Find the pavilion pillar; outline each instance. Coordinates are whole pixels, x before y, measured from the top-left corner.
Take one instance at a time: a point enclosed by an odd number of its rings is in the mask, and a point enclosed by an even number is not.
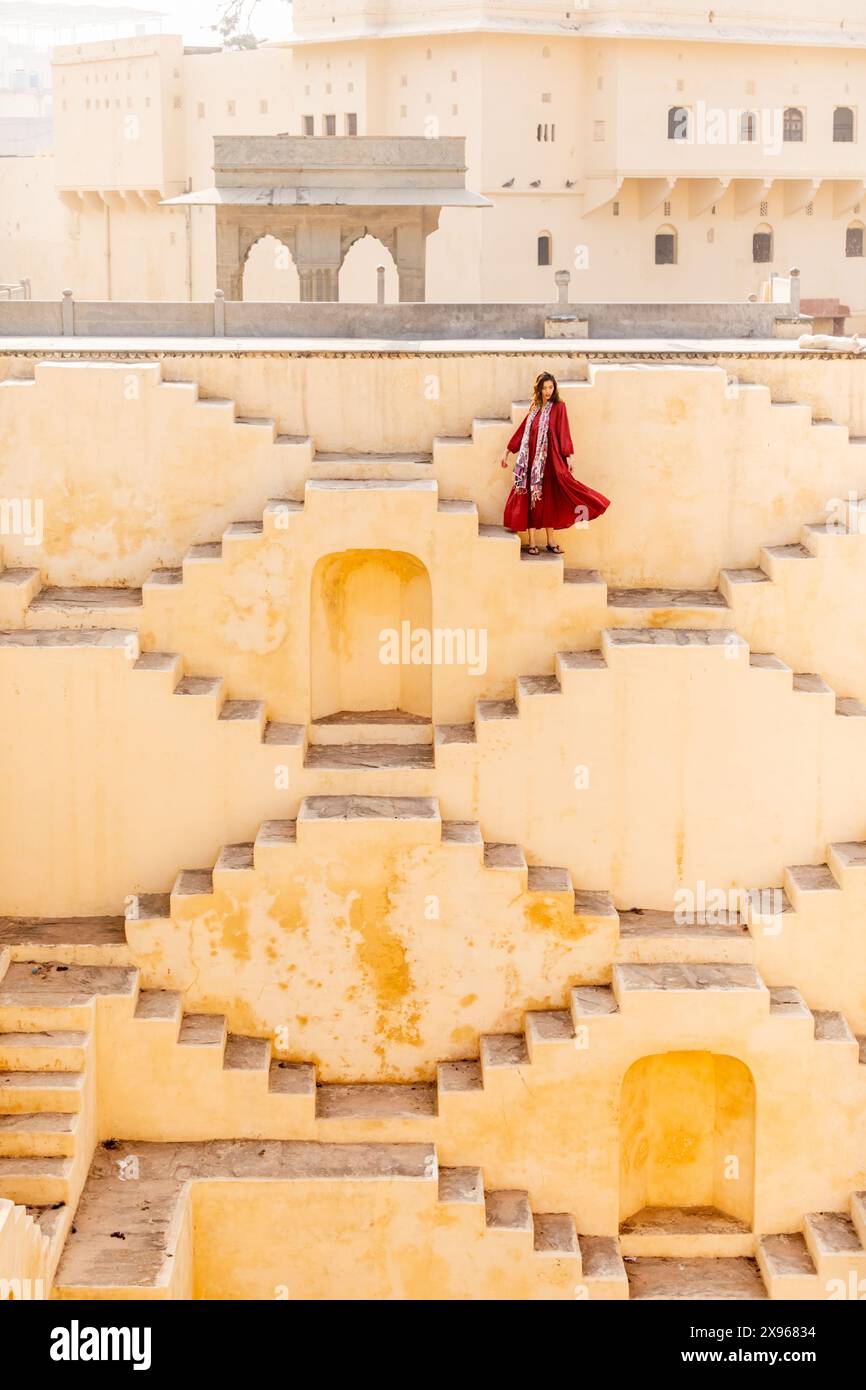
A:
[[[339,298],[339,272],[342,261],[341,228],[339,223],[331,218],[319,218],[309,216],[297,226],[295,246],[295,257],[300,283],[300,297],[302,302],[336,302]]]
[[[394,257],[398,276],[399,302],[424,302],[426,295],[426,233],[421,209],[419,214],[412,222],[399,224],[396,228],[394,240]]]
[[[221,290],[227,300],[240,301],[243,297],[243,267],[240,242],[240,229],[238,223],[226,215],[221,208],[217,208],[216,229],[217,288]]]

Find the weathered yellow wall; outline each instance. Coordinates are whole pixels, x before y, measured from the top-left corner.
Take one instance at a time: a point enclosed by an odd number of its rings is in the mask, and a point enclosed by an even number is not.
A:
[[[599,366],[564,389],[583,476],[615,499],[601,523],[568,536],[568,567],[599,568],[599,579],[565,582],[560,561],[521,563],[516,539],[488,533],[509,482],[496,461],[525,391],[530,358],[472,355],[424,359],[284,358],[190,357],[153,364],[39,364],[35,383],[0,385],[0,497],[44,496],[46,544],[2,537],[7,576],[0,582],[0,915],[68,919],[127,911],[126,940],[104,951],[140,973],[97,1001],[40,1012],[38,999],[0,998],[0,1031],[82,1028],[85,1078],[68,1205],[77,1200],[95,1141],[274,1138],[343,1143],[434,1143],[442,1166],[482,1166],[487,1189],[526,1189],[536,1212],[572,1212],[582,1234],[610,1237],[643,1205],[713,1205],[760,1233],[800,1230],[805,1212],[840,1211],[866,1182],[866,1078],[854,1033],[866,1033],[861,924],[866,875],[860,788],[866,783],[866,718],[836,696],[866,696],[859,632],[865,538],[804,530],[834,498],[865,489],[863,444],[851,441],[866,402],[859,363],[756,363],[782,404],[761,384],[728,388],[720,366]],[[191,1191],[175,1278],[148,1296],[267,1297],[302,1272],[315,1296],[343,1297],[366,1258],[381,1297],[571,1296],[557,1275],[494,1258],[480,1211],[443,1211],[431,1188],[278,1185],[272,1210],[294,1231],[284,1251],[268,1242],[266,1184],[211,1183]],[[792,910],[740,933],[629,931],[613,908],[674,912],[679,890],[783,887]],[[481,1082],[391,1114],[318,1115],[316,1084],[434,1083],[438,1063],[479,1058]],[[400,730],[416,760],[358,750],[342,765],[323,766],[321,716],[344,710],[405,709],[425,718]],[[402,625],[485,631],[485,664],[390,667],[380,661],[381,630]],[[298,1067],[295,1089],[271,1088],[268,1069],[223,1065],[222,1047],[177,1042],[180,1010],[226,1016],[230,1032],[272,1039],[277,1056]],[[628,962],[737,962],[761,972],[708,988],[632,987]],[[97,595],[51,596],[50,585],[142,584],[152,567],[183,569],[145,587],[138,610]],[[727,609],[661,595],[637,609],[620,587],[715,587],[722,571]],[[498,1065],[481,1037],[526,1030],[529,1060]],[[178,1013],[135,1017],[138,987],[179,993]],[[14,961],[55,958],[29,922]],[[214,403],[161,376],[187,369],[199,379]],[[448,387],[432,407],[422,388],[431,361]],[[766,987],[796,986],[807,1003],[789,1010]],[[762,562],[767,582],[747,584],[729,572]],[[560,1011],[551,1035],[532,1020],[536,1009]],[[62,958],[94,964],[89,946],[71,943]],[[145,893],[171,894],[167,909],[134,902]],[[804,540],[807,553],[761,550]],[[222,553],[185,551],[222,538]],[[424,448],[432,462],[392,455]],[[459,1271],[479,1272],[470,1294]]]
[[[715,1207],[749,1223],[754,1179],[754,1086],[747,1068],[735,1059],[696,1053],[667,1053],[643,1059],[634,1065],[623,1079],[620,1124],[622,1221],[645,1207]]]

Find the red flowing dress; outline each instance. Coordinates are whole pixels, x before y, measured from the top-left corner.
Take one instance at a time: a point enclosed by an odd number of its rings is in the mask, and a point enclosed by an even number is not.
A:
[[[552,405],[549,421],[547,454],[543,478],[542,497],[530,508],[530,481],[541,413],[535,415],[530,429],[526,492],[518,492],[513,486],[506,503],[504,514],[504,526],[515,532],[526,531],[529,526],[536,528],[567,529],[580,520],[591,520],[603,514],[610,504],[609,499],[574,478],[568,468],[566,461],[574,452],[565,403],[561,401]],[[525,416],[507,445],[508,452],[517,456],[521,446],[526,420]]]

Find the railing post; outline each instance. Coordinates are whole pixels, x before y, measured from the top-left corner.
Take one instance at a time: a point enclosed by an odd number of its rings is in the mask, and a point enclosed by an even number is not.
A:
[[[801,290],[800,269],[795,267],[790,270],[790,299],[792,316],[797,318],[800,314]]]
[[[73,291],[65,288],[62,292],[62,302],[61,306],[62,314],[62,334],[65,336],[74,336],[75,331],[74,318],[74,310]]]
[[[377,304],[382,305],[385,303],[385,266],[380,264],[377,268]]]
[[[558,292],[558,304],[568,304],[569,300],[569,288],[571,276],[569,270],[562,270],[556,272],[554,277]]]
[[[214,293],[214,307],[213,330],[214,336],[225,336],[225,295],[223,290],[217,289]]]

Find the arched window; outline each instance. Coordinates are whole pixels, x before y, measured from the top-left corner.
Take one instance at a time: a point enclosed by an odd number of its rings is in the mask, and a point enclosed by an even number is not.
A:
[[[853,258],[864,258],[864,224],[858,221],[850,224],[846,230],[846,257]]]
[[[804,142],[804,121],[802,109],[797,108],[786,108],[783,117],[783,142]]]
[[[774,251],[774,241],[772,228],[766,223],[757,228],[753,235],[752,259],[755,264],[768,264],[773,261]]]
[[[552,263],[552,235],[548,232],[542,232],[537,239],[537,265],[549,267]]]
[[[854,112],[852,108],[846,107],[838,107],[834,109],[833,126],[833,142],[850,143],[854,141]]]
[[[740,117],[740,141],[743,143],[752,143],[756,141],[757,137],[757,118],[756,113],[749,111],[742,111]]]
[[[686,141],[690,140],[690,113],[688,108],[679,106],[669,108],[668,113],[668,140]]]
[[[672,226],[664,226],[655,235],[655,265],[675,265],[677,261],[677,232]]]

